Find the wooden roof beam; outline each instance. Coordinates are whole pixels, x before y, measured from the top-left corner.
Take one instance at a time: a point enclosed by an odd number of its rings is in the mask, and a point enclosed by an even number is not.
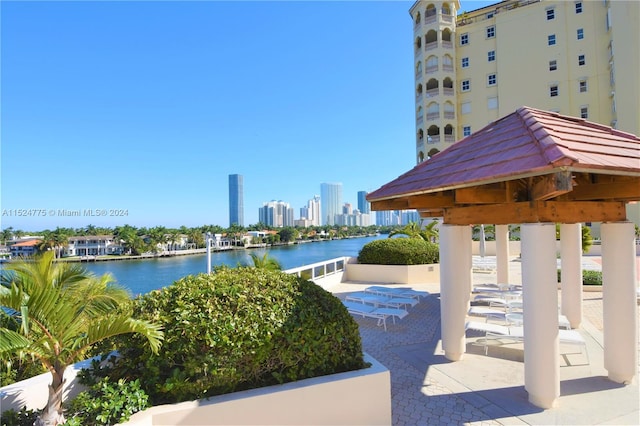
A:
[[[580,180],[578,184],[568,196],[572,200],[640,200],[640,178],[631,179],[627,179],[604,183],[588,183]]]
[[[508,194],[506,188],[489,188],[481,186],[476,187],[462,188],[455,190],[455,200],[456,204],[487,204],[504,203],[508,201]]]
[[[442,217],[444,214],[444,209],[432,209],[428,210],[418,210],[418,212],[421,218],[425,218]]]
[[[470,206],[445,209],[443,216],[445,224],[466,225],[481,223],[502,224],[537,223],[571,223],[590,222],[623,221],[627,219],[626,215],[625,202],[576,201],[572,202],[546,201],[525,202]]]
[[[409,208],[416,209],[441,209],[445,207],[454,207],[454,199],[453,195],[445,195],[442,193],[437,194],[426,194],[415,196],[410,197],[408,201]]]
[[[542,178],[533,183],[532,187],[530,189],[530,199],[538,201],[541,200],[547,200],[569,192],[573,189],[571,176],[571,172],[560,172],[543,176]]]
[[[402,198],[400,199],[391,199],[387,200],[375,201],[371,202],[371,210],[376,211],[401,210],[410,209],[409,204],[407,198]]]

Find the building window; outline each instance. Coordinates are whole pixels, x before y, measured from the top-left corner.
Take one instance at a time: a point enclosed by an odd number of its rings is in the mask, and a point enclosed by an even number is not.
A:
[[[580,29],[577,29],[577,39],[580,40],[584,38],[584,31],[581,27]]]
[[[461,91],[464,92],[469,91],[470,89],[470,80],[466,79],[468,80],[462,80],[461,85]]]
[[[487,108],[490,109],[497,109],[498,107],[498,98],[496,97],[489,97],[487,103]]]
[[[465,45],[469,44],[469,37],[468,33],[465,33],[460,36],[460,43],[461,45]]]
[[[495,37],[495,26],[491,26],[486,28],[486,36],[487,38],[491,38]]]
[[[555,9],[553,8],[548,8],[550,9],[546,9],[546,18],[547,20],[551,20],[555,19]]]
[[[487,82],[488,86],[492,86],[496,85],[497,80],[496,75],[494,72],[493,74],[489,74],[487,78]]]
[[[471,112],[471,102],[465,102],[461,104],[461,114],[470,114]]]
[[[582,2],[576,2],[575,5],[575,13],[578,14],[582,13],[583,9]]]
[[[495,61],[495,51],[493,50],[491,51],[489,51],[487,55],[489,63],[490,62]]]
[[[587,92],[587,81],[585,80],[580,80],[579,83],[579,92],[583,93],[586,92]]]
[[[586,106],[582,106],[580,109],[580,117],[584,119],[587,119],[588,117],[588,107]]]
[[[557,70],[557,62],[556,60],[552,60],[550,61],[549,62],[549,71],[553,71]]]
[[[469,126],[464,126],[463,129],[463,136],[470,136],[471,134],[471,127]]]
[[[492,11],[493,12],[488,12],[486,15],[486,19],[490,19],[494,17],[494,12]]]
[[[550,95],[551,97],[555,97],[559,95],[558,85],[551,85],[550,88]]]
[[[464,68],[470,67],[469,66],[469,58],[467,57],[465,57],[461,59],[461,67]]]
[[[586,64],[585,55],[583,54],[579,55],[578,56],[578,62],[579,66],[584,66]]]
[[[551,46],[555,45],[556,43],[556,38],[555,34],[551,34],[553,35],[548,35],[548,45]]]

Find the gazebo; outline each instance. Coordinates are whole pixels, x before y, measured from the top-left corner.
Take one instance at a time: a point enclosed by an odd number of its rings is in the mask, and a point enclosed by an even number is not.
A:
[[[603,289],[604,366],[611,381],[630,384],[638,373],[636,288],[637,284],[633,223],[627,220],[626,203],[640,201],[640,140],[637,136],[585,120],[527,107],[522,107],[458,142],[368,195],[373,210],[417,209],[422,217],[443,217],[440,229],[441,294],[441,336],[445,357],[453,362],[461,359],[466,348],[465,321],[472,285],[471,224],[496,224],[497,282],[508,282],[508,224],[521,224],[525,387],[531,403],[544,409],[555,406],[560,395],[557,274],[556,249],[556,223],[561,223],[562,312],[574,328],[579,328],[582,317],[581,222],[601,222]]]

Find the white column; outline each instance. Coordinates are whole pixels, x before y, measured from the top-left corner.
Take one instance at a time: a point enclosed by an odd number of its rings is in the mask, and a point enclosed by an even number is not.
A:
[[[460,360],[466,349],[465,328],[465,321],[470,302],[470,290],[472,283],[472,245],[471,226],[442,225],[439,232],[440,252],[440,281],[441,315],[441,327],[442,345],[446,358],[452,361]]]
[[[561,311],[568,319],[572,328],[579,328],[582,321],[582,248],[581,223],[575,224],[561,224],[560,232],[561,244]]]
[[[560,394],[557,285],[555,235],[555,224],[544,223],[542,224],[525,224],[521,225],[522,247],[522,272],[524,312],[524,350],[525,388],[529,394],[529,402],[544,409],[555,407]]]
[[[632,382],[637,373],[638,360],[637,349],[638,342],[637,329],[637,312],[636,295],[637,277],[634,241],[634,224],[630,222],[618,222],[614,223],[602,223],[601,228],[602,250],[603,295],[604,366],[608,373],[609,379],[615,382],[628,384]]]
[[[498,283],[510,283],[509,272],[509,238],[508,225],[495,225],[496,252],[497,282]]]

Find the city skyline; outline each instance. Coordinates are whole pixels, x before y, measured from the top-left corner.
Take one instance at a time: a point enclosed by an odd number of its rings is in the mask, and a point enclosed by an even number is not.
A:
[[[317,2],[1,2],[2,84],[1,228],[42,230],[63,227],[134,225],[171,227],[229,223],[227,175],[236,173],[244,177],[245,225],[258,223],[257,211],[263,200],[282,199],[299,209],[315,193],[319,182],[340,181],[352,204],[357,191],[371,191],[414,166],[414,150],[407,142],[414,138],[413,76],[407,72],[412,62],[410,2]],[[488,2],[461,2],[468,10]],[[318,23],[312,33],[307,34],[310,23]]]

